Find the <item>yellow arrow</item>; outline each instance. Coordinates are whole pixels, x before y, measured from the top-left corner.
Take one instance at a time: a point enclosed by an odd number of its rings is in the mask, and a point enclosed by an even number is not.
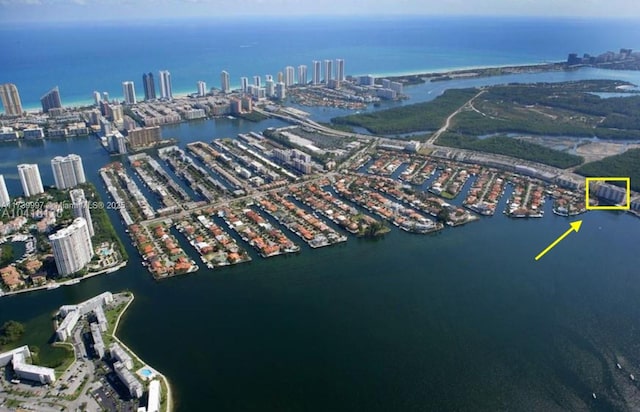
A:
[[[554,247],[567,236],[574,231],[578,232],[582,224],[581,220],[570,223],[571,228],[569,229],[558,238],[539,254],[535,257],[536,262],[538,260]]]

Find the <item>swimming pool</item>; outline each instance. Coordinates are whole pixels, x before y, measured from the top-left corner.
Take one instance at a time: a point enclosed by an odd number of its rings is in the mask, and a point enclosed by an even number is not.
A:
[[[139,371],[139,372],[143,377],[148,378],[152,377],[154,374],[155,373],[151,370],[147,368],[144,368]]]

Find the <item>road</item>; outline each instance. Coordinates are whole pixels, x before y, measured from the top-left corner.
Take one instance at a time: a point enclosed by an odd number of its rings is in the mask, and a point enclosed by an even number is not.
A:
[[[433,145],[437,140],[441,134],[448,130],[452,119],[463,110],[467,108],[471,108],[473,101],[481,95],[487,91],[483,89],[461,106],[455,111],[450,115],[447,118],[444,125],[438,130],[427,140],[426,145]]]

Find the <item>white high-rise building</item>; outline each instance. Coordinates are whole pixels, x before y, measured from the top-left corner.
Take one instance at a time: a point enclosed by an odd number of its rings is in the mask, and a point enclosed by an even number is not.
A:
[[[346,79],[345,75],[345,71],[344,60],[342,59],[336,59],[335,64],[336,62],[335,73],[335,79],[341,82],[342,82]]]
[[[230,92],[231,91],[230,84],[230,76],[228,72],[226,71],[222,71],[221,74],[221,91],[226,94]]]
[[[62,276],[66,276],[77,272],[84,268],[92,259],[94,253],[87,222],[84,218],[79,217],[75,219],[71,225],[49,236],[49,240],[51,244],[55,262],[58,272]]]
[[[332,78],[333,72],[333,61],[331,60],[324,60],[324,83],[327,85]]]
[[[132,104],[136,104],[136,99],[134,83],[131,81],[126,81],[122,83],[125,104],[131,105]]]
[[[202,81],[198,81],[197,84],[197,92],[199,97],[204,97],[206,94],[206,82]]]
[[[99,106],[102,99],[101,96],[100,92],[96,91],[93,92],[94,103]]]
[[[171,100],[173,97],[172,93],[171,78],[170,71],[164,70],[159,72],[160,76],[160,90],[161,98],[164,99]]]
[[[317,60],[313,60],[313,74],[312,83],[313,85],[317,85],[321,83],[321,62]]]
[[[289,87],[295,84],[295,80],[294,75],[295,77],[295,71],[294,67],[290,66],[286,66],[284,70],[284,82],[287,87]]]
[[[247,93],[249,84],[249,80],[248,77],[241,77],[241,89],[243,93]]]
[[[306,85],[308,81],[307,72],[307,66],[305,65],[301,65],[296,69],[298,69],[297,74],[297,84],[302,85]]]
[[[265,81],[267,82],[266,83],[265,92],[266,97],[270,98],[275,96],[275,84],[272,78]]]
[[[21,164],[17,166],[20,179],[25,197],[29,197],[38,194],[43,193],[44,191],[40,174],[39,169],[37,164]]]
[[[5,207],[9,206],[10,202],[10,198],[7,189],[5,181],[3,175],[0,174],[0,207]]]
[[[70,154],[65,157],[59,156],[55,157],[51,160],[51,164],[56,188],[61,190],[74,187],[78,185],[86,182],[86,180],[81,157],[74,154]]]
[[[260,86],[261,88],[261,76],[257,75],[253,77],[254,81],[254,85],[259,88]]]
[[[90,212],[89,204],[82,189],[75,189],[70,191],[70,195],[72,203],[72,210],[73,216],[77,218],[80,217],[84,218],[87,224],[90,236],[93,237],[95,233]]]
[[[273,76],[270,74],[266,74],[265,77],[265,82],[267,81],[271,81],[269,80],[273,81]]]

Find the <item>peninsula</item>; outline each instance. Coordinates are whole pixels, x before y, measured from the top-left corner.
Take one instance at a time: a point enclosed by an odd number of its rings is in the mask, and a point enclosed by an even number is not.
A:
[[[0,367],[4,368],[0,384],[2,402],[10,407],[21,407],[39,411],[64,410],[142,410],[150,412],[169,412],[173,410],[170,386],[166,378],[156,370],[145,363],[116,336],[118,325],[123,315],[134,299],[133,293],[127,292],[115,294],[106,292],[78,304],[62,306],[54,316],[55,332],[53,345],[66,349],[66,358],[55,368],[35,365],[38,356],[27,346],[22,346],[0,354]],[[140,404],[144,394],[145,404]]]

